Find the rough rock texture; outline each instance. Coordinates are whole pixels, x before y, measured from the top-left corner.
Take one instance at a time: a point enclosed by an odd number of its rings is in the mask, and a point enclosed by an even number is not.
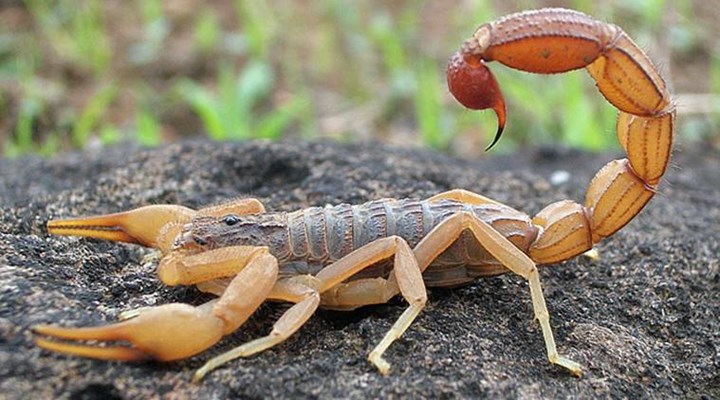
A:
[[[679,151],[658,196],[630,225],[598,246],[602,258],[596,262],[583,257],[540,270],[560,352],[586,366],[586,374],[578,379],[547,363],[540,329],[534,321],[527,286],[518,276],[504,275],[455,290],[432,290],[427,308],[409,330],[386,354],[392,365],[390,376],[381,376],[364,358],[405,307],[401,300],[348,313],[321,311],[289,341],[250,359],[238,360],[208,376],[199,386],[189,383],[192,372],[211,356],[266,333],[284,307],[276,304],[264,305],[248,323],[211,350],[183,362],[130,364],[89,360],[52,354],[33,347],[30,326],[40,323],[88,326],[114,320],[122,310],[176,301],[198,304],[208,299],[194,288],[164,288],[154,276],[152,263],[142,263],[148,251],[137,246],[73,238],[49,237],[43,227],[50,218],[113,212],[147,204],[176,203],[197,207],[241,196],[256,196],[271,209],[285,210],[328,203],[357,202],[384,197],[424,197],[455,187],[471,189],[533,214],[550,201],[567,198],[581,199],[590,178],[610,157],[549,150],[470,162],[425,152],[368,145],[261,143],[233,144],[185,143],[154,150],[116,148],[93,154],[64,155],[49,161],[30,159],[0,162],[0,397],[12,399],[29,398],[224,398],[228,397],[357,398],[593,397],[658,398],[665,397],[720,398],[720,285],[718,233],[720,229],[720,162],[717,154],[706,151]],[[556,170],[570,170],[569,181],[553,185],[550,178]]]

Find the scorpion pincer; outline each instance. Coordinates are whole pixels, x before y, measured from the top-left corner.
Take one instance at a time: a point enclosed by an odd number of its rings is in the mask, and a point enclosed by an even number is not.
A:
[[[513,14],[480,26],[451,59],[446,74],[450,91],[468,109],[493,109],[498,117],[497,141],[505,125],[506,111],[502,93],[486,64],[493,60],[510,67],[534,73],[558,73],[586,67],[602,95],[619,110],[616,133],[628,158],[609,162],[592,179],[583,204],[567,200],[552,203],[532,218],[486,197],[464,190],[452,190],[424,200],[378,200],[363,204],[313,207],[293,212],[267,212],[257,199],[245,199],[196,211],[178,205],[156,205],[105,216],[49,221],[48,232],[60,235],[75,235],[140,244],[158,249],[163,255],[158,266],[158,276],[167,285],[194,285],[219,297],[199,306],[169,304],[132,311],[122,322],[103,327],[71,328],[44,325],[33,328],[36,333],[56,340],[36,338],[37,345],[52,351],[100,359],[121,360],[157,359],[165,361],[186,358],[206,349],[237,329],[266,299],[293,303],[274,325],[270,333],[213,358],[195,374],[195,380],[232,359],[249,356],[280,343],[302,327],[318,307],[348,309],[385,302],[399,294],[410,304],[371,352],[368,359],[384,374],[390,369],[382,354],[410,325],[426,304],[426,286],[457,286],[487,276],[513,271],[528,281],[535,315],[540,323],[549,360],[576,375],[582,374],[580,365],[557,352],[536,265],[556,263],[581,254],[628,223],[651,200],[667,167],[672,147],[675,112],[665,82],[644,52],[617,26],[597,21],[582,13],[563,9],[543,9]],[[129,346],[91,346],[71,341],[129,341]]]

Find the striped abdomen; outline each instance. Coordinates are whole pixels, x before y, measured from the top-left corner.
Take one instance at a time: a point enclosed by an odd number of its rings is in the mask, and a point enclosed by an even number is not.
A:
[[[283,274],[315,273],[324,266],[377,239],[395,235],[402,237],[413,247],[438,224],[450,216],[462,211],[471,212],[494,227],[523,251],[527,250],[535,235],[535,230],[527,216],[507,206],[496,204],[470,205],[450,200],[430,201],[384,199],[357,205],[344,204],[335,206],[313,207],[286,214],[287,230],[287,243],[271,250],[284,266]],[[463,233],[458,241],[433,262],[424,275],[429,286],[446,286],[466,282],[478,276],[493,275],[505,271],[468,233]],[[360,276],[367,277],[384,275],[387,268],[365,270]]]

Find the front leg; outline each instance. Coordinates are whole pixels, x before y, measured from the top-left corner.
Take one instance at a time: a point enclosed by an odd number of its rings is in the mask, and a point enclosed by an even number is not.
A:
[[[198,382],[208,373],[231,360],[242,357],[247,357],[279,344],[288,338],[307,322],[317,309],[320,302],[320,296],[316,288],[317,280],[311,277],[301,277],[297,279],[290,278],[276,282],[267,298],[295,303],[292,307],[287,310],[274,325],[269,335],[251,341],[213,358],[204,364],[193,376],[193,381]],[[222,284],[212,286],[217,290],[221,288]]]
[[[409,326],[423,308],[427,299],[426,291],[418,265],[408,244],[401,237],[393,236],[375,241],[356,250],[320,271],[316,276],[299,276],[278,281],[267,298],[295,303],[275,324],[270,335],[252,341],[208,361],[195,375],[194,380],[199,380],[210,371],[235,358],[248,356],[278,344],[298,330],[315,311],[320,303],[321,295],[323,305],[338,308],[354,308],[362,305],[384,303],[400,292],[410,305],[395,323],[382,340],[372,351],[368,358],[384,375],[388,372],[390,366],[382,356],[384,352]],[[394,269],[389,279],[364,279],[342,283],[365,268],[392,257],[394,261]],[[224,293],[226,282],[218,280],[213,280],[199,285],[201,290],[213,293]]]
[[[216,343],[221,337],[234,331],[266,300],[277,280],[278,270],[277,260],[261,248],[253,252],[245,259],[234,258],[242,251],[229,247],[215,250],[215,261],[210,261],[208,265],[225,268],[225,276],[235,276],[220,298],[196,307],[177,303],[142,309],[131,318],[119,323],[103,327],[71,328],[43,325],[34,327],[34,332],[54,339],[110,341],[129,341],[131,346],[115,346],[101,347],[55,341],[42,338],[36,339],[36,345],[52,351],[98,359],[119,360],[129,361],[133,360],[154,359],[165,361],[187,358],[204,350]],[[191,255],[182,260],[191,265],[198,261]]]

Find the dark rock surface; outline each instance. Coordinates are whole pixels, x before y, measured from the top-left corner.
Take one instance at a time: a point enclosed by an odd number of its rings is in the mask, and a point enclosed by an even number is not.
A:
[[[390,376],[381,376],[364,358],[405,307],[401,300],[348,313],[321,311],[289,341],[250,359],[238,360],[208,376],[199,386],[189,383],[192,373],[209,357],[266,333],[284,307],[276,304],[265,305],[243,327],[209,351],[182,362],[130,364],[89,360],[52,354],[34,347],[29,327],[43,322],[86,327],[114,320],[122,310],[176,301],[199,304],[208,298],[193,288],[163,288],[153,274],[153,264],[142,264],[148,251],[137,246],[73,238],[48,237],[44,225],[51,218],[114,212],[148,204],[177,203],[197,207],[241,196],[258,196],[268,208],[286,210],[329,203],[357,202],[384,197],[424,197],[455,187],[468,188],[533,214],[549,202],[566,198],[581,199],[590,178],[610,157],[571,152],[542,151],[470,162],[425,152],[368,145],[261,143],[237,144],[184,143],[155,150],[116,148],[93,154],[64,155],[49,161],[36,159],[0,160],[0,398],[36,398],[296,398],[438,398],[517,397],[522,398],[665,397],[720,398],[720,275],[718,234],[720,230],[720,161],[716,152],[679,151],[657,197],[625,229],[598,245],[600,261],[582,257],[540,270],[560,352],[585,365],[586,375],[578,379],[547,363],[540,329],[534,321],[527,286],[518,276],[506,275],[480,281],[463,289],[431,291],[429,305],[406,334],[386,354],[392,365]],[[570,170],[570,180],[556,186],[549,181],[555,170]]]

